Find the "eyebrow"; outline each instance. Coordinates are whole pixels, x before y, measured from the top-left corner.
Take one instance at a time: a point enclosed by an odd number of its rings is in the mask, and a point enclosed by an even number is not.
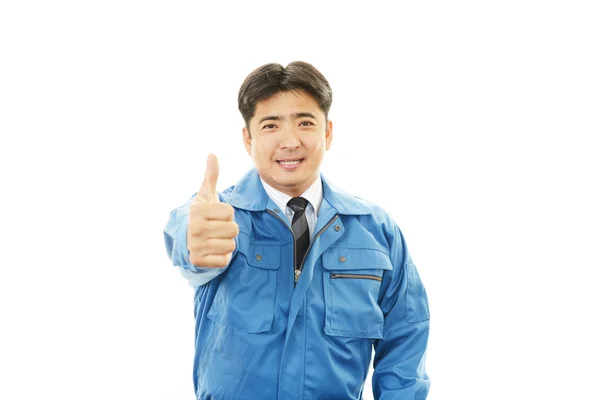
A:
[[[293,113],[289,116],[293,119],[308,117],[316,120],[317,119],[312,113],[308,112],[301,112],[297,113]],[[274,115],[269,115],[260,119],[259,124],[267,120],[273,120],[277,121],[278,120],[282,120],[282,117]]]

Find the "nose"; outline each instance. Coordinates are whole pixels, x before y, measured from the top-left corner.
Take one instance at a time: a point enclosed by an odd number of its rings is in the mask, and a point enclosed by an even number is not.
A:
[[[280,143],[280,149],[284,150],[295,149],[299,148],[301,145],[301,141],[299,138],[298,134],[291,129],[286,129],[281,131],[282,137]]]

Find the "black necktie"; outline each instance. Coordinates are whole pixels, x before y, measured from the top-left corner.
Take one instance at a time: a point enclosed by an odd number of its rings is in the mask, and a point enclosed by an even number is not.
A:
[[[307,200],[301,197],[295,197],[290,199],[287,205],[294,213],[292,221],[292,230],[294,235],[295,245],[295,282],[297,282],[301,271],[301,264],[310,244],[310,236],[305,211],[308,204]]]

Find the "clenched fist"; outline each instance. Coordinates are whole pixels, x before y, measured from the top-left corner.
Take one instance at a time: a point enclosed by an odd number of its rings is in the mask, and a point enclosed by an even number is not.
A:
[[[234,210],[231,205],[220,202],[216,188],[219,171],[216,155],[208,154],[207,163],[204,180],[194,200],[190,206],[187,233],[187,247],[190,252],[190,262],[196,266],[203,267],[225,267],[231,259],[235,246],[234,238],[239,234],[239,227],[234,221]]]

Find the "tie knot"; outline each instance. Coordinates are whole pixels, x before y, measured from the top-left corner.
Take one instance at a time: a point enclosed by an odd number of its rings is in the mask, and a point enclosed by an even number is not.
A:
[[[295,212],[303,210],[305,210],[308,204],[308,200],[304,198],[300,197],[294,197],[288,201],[287,206]]]

